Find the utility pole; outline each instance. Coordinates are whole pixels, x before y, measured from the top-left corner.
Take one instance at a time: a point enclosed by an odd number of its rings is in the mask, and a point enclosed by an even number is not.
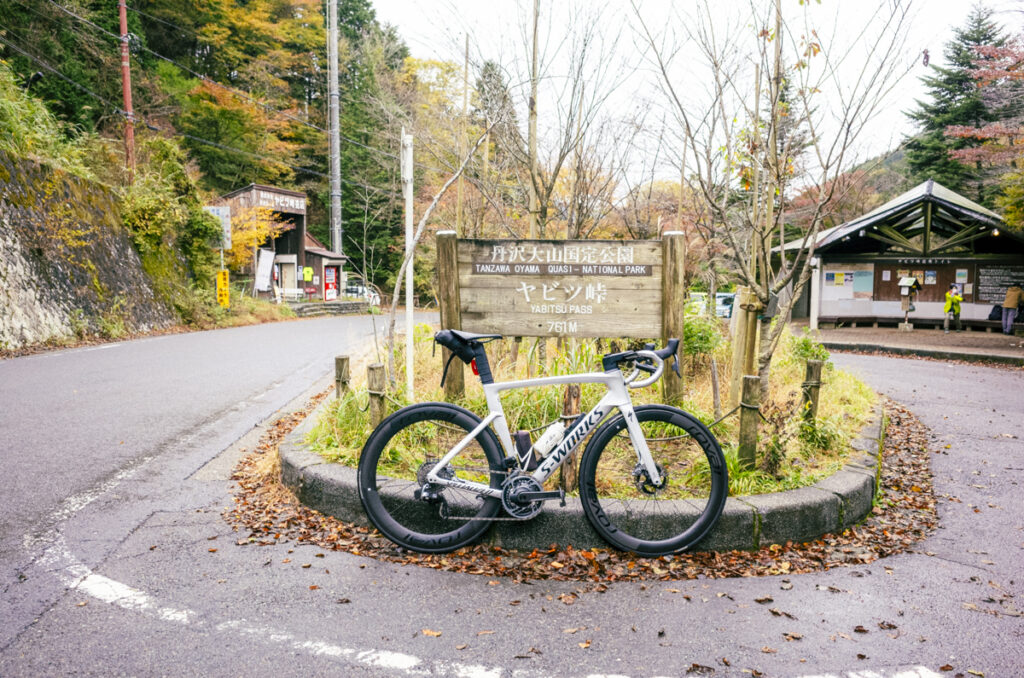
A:
[[[401,173],[403,192],[405,203],[405,233],[407,265],[405,278],[406,322],[406,356],[407,398],[409,402],[414,402],[414,330],[413,315],[414,305],[413,282],[413,256],[414,252],[413,211],[413,135],[406,135],[403,127],[401,133]]]
[[[123,88],[123,102],[125,114],[125,161],[129,176],[129,184],[133,182],[135,168],[134,119],[131,88],[130,59],[130,53],[127,23],[126,5],[125,0],[118,0],[120,28],[121,65]]]
[[[468,96],[468,68],[469,46],[469,37],[467,32],[465,39],[464,80],[462,114],[462,119],[460,125],[459,148],[459,157],[464,159],[465,155],[466,135]],[[464,237],[463,218],[463,176],[460,174],[457,182],[456,231],[459,237]]]
[[[330,219],[331,251],[342,254],[342,231],[340,160],[340,114],[338,50],[338,15],[337,0],[327,0],[328,10],[328,40],[327,51],[328,57],[329,113],[330,191]]]
[[[536,106],[538,93],[538,44],[539,0],[534,0],[531,73],[531,83],[528,118],[529,122],[528,139],[530,171],[529,200],[529,237],[533,239],[537,238],[539,215],[540,209],[537,182],[537,110]]]

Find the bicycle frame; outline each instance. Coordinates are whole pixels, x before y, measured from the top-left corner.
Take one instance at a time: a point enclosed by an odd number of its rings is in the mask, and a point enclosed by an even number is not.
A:
[[[525,388],[533,388],[574,383],[603,383],[608,391],[593,408],[579,418],[565,433],[561,442],[549,452],[531,475],[541,486],[568,459],[570,455],[612,409],[618,409],[625,419],[630,439],[638,457],[638,462],[643,464],[653,483],[658,484],[661,480],[657,467],[650,454],[643,432],[639,426],[622,372],[615,370],[603,373],[597,372],[572,375],[555,376],[488,384],[483,385],[489,413],[478,426],[449,450],[427,475],[427,479],[431,484],[473,490],[484,496],[500,498],[504,490],[480,483],[453,478],[440,477],[439,473],[487,427],[493,425],[506,456],[518,458],[500,400],[500,394],[504,391]]]

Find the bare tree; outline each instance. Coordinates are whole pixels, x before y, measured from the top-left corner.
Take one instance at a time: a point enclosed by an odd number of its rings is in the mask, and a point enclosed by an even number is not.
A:
[[[780,300],[777,317],[787,317],[800,291],[809,279],[815,243],[839,176],[852,162],[859,136],[910,66],[901,57],[908,20],[908,3],[893,0],[872,13],[860,11],[861,25],[851,28],[848,16],[841,33],[853,37],[856,51],[838,41],[839,27],[835,25],[828,41],[809,25],[808,2],[804,4],[801,27],[792,26],[784,19],[780,0],[766,16],[752,2],[745,20],[729,31],[715,25],[708,0],[687,14],[687,47],[697,51],[707,71],[708,101],[697,102],[681,93],[673,69],[681,44],[652,31],[634,2],[634,12],[652,64],[690,150],[694,165],[702,169],[693,175],[719,232],[726,240],[738,277],[755,293],[759,309],[767,308],[788,286],[792,293]],[[780,266],[772,262],[772,249],[783,242],[786,190],[797,183],[811,188],[814,195],[807,228],[800,236],[798,256]],[[757,358],[763,396],[768,392],[771,360],[785,324],[763,316]],[[795,158],[796,135],[783,140],[782,129],[795,123],[806,128],[806,152]],[[786,77],[795,93],[791,102],[784,99]],[[745,31],[754,48],[745,50],[739,42]],[[852,61],[865,54],[861,64]],[[749,32],[751,22],[758,33]]]

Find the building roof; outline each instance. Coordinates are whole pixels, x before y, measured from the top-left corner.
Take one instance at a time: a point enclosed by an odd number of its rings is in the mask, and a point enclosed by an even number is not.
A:
[[[327,259],[344,260],[349,259],[346,255],[336,252],[330,250],[311,234],[307,231],[305,235],[305,249],[307,253],[312,253]]]
[[[855,254],[881,253],[923,256],[960,256],[983,252],[999,252],[1005,247],[1006,238],[999,239],[1003,219],[996,213],[930,179],[861,216],[832,228],[821,231],[816,240],[816,250],[823,253],[829,252]],[[800,249],[801,241],[786,244],[786,252]],[[1017,234],[1005,233],[1011,241],[1022,241]]]
[[[859,229],[876,225],[884,222],[892,216],[901,214],[915,205],[930,202],[939,204],[963,220],[979,221],[996,227],[1002,224],[1003,220],[999,215],[930,179],[896,197],[862,216],[845,223],[831,230],[827,237],[819,236],[818,243],[819,248],[841,239]]]

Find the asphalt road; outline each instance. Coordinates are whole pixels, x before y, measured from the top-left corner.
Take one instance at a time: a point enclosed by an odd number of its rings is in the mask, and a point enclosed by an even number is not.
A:
[[[568,606],[558,596],[583,588],[567,582],[523,584],[400,566],[304,546],[239,547],[220,513],[229,503],[229,470],[269,415],[326,382],[333,356],[366,344],[368,318],[350,318],[299,322],[154,339],[0,362],[3,515],[0,676],[42,675],[663,676],[695,675],[848,676],[1022,676],[1024,663],[1024,619],[1007,614],[1024,608],[1024,450],[1020,436],[1024,409],[1024,374],[1018,371],[862,356],[835,356],[835,360],[915,411],[934,430],[937,451],[932,460],[942,527],[911,552],[864,566],[790,577],[610,585],[605,593],[583,592]]]

